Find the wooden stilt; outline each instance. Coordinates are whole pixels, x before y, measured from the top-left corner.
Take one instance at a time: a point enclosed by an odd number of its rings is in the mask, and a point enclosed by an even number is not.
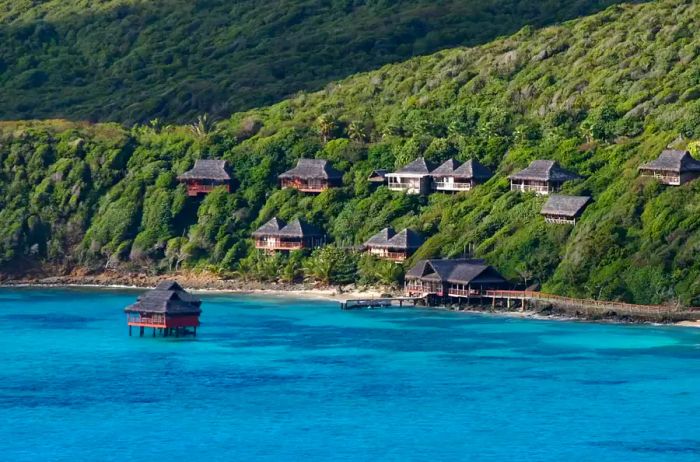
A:
[[[132,327],[133,326],[129,325],[129,336],[132,336]]]
[[[140,330],[139,334],[141,338],[142,337],[144,336],[144,327],[142,326],[141,325]]]

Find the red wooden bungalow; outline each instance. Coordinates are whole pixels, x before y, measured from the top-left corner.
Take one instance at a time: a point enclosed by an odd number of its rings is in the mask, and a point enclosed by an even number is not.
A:
[[[190,170],[177,177],[179,181],[187,185],[188,196],[195,197],[201,195],[207,194],[212,191],[215,187],[224,186],[229,193],[231,190],[231,177],[228,170],[228,163],[224,160],[212,160],[200,159],[195,161],[194,167]]]
[[[342,173],[332,167],[328,161],[323,159],[299,159],[296,167],[278,176],[282,188],[291,188],[308,193],[320,193],[330,188],[342,186]]]
[[[132,326],[140,327],[140,336],[143,336],[145,328],[152,328],[154,337],[159,330],[165,337],[174,334],[178,336],[190,333],[196,336],[196,330],[200,323],[199,319],[201,312],[201,301],[187,292],[175,281],[163,281],[154,289],[139,296],[136,302],[125,309],[130,336]]]
[[[388,227],[377,233],[364,243],[364,247],[365,251],[380,258],[399,262],[403,262],[408,258],[424,243],[424,239],[421,235],[410,229],[405,229],[397,234],[392,228]]]
[[[274,217],[258,229],[252,234],[255,241],[255,245],[257,249],[272,251],[285,251],[316,248],[325,244],[325,236],[318,228],[299,219],[294,220],[288,224],[278,218]]]

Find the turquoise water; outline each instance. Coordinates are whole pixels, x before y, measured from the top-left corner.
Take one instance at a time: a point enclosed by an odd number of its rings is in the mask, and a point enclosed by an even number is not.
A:
[[[394,460],[545,461],[700,461],[700,330],[663,327],[606,325],[525,320],[412,309],[342,312],[335,303],[236,296],[205,296],[201,333],[196,339],[129,338],[122,309],[135,298],[136,292],[2,289],[0,301],[0,461],[172,461],[293,460],[316,461]]]

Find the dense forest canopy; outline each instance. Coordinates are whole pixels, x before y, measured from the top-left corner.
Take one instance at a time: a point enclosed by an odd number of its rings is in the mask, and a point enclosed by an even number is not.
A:
[[[68,118],[74,120],[145,122],[157,117],[170,121],[188,122],[203,112],[225,117],[234,112],[275,102],[300,90],[318,90],[332,80],[451,46],[484,43],[499,36],[513,33],[526,25],[539,26],[595,12],[621,0],[280,0],[263,2],[254,0],[0,0],[0,84],[4,90],[0,95],[0,119]]]
[[[290,280],[305,276],[313,280],[345,282],[359,273],[363,281],[399,281],[402,269],[340,251],[340,247],[359,243],[387,225],[417,229],[429,238],[413,259],[436,256],[455,257],[470,249],[516,283],[542,282],[544,290],[566,295],[635,301],[700,304],[700,180],[678,187],[663,187],[655,180],[638,176],[637,166],[655,157],[668,145],[696,153],[700,132],[700,33],[696,26],[700,5],[682,0],[665,0],[644,4],[615,6],[592,16],[540,30],[526,27],[513,36],[474,48],[447,50],[348,78],[315,93],[303,94],[268,107],[242,112],[214,125],[203,117],[193,126],[167,125],[157,120],[128,129],[112,123],[92,125],[58,121],[0,123],[0,262],[7,272],[33,264],[99,269],[109,267],[158,272],[179,268],[209,268],[225,275]],[[365,177],[374,168],[394,169],[420,156],[432,161],[476,158],[496,172],[495,178],[471,191],[454,195],[409,196],[370,186]],[[509,191],[507,175],[536,159],[554,159],[585,178],[566,184],[565,193],[592,195],[594,200],[575,227],[547,225],[539,214],[544,198]],[[252,249],[250,232],[273,216],[288,220],[299,216],[326,230],[335,245],[312,255],[266,256]],[[277,188],[276,175],[292,166],[299,157],[327,158],[344,172],[344,187],[313,196]],[[201,157],[228,159],[238,182],[234,193],[218,190],[199,202],[188,198],[175,178]]]

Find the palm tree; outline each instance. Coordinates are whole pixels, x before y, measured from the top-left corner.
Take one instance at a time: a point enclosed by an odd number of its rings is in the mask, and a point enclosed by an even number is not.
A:
[[[329,115],[325,115],[318,116],[317,123],[319,133],[322,137],[324,143],[327,143],[333,133],[337,129],[337,124],[335,120]]]
[[[350,123],[347,130],[348,136],[354,142],[361,143],[366,140],[366,135],[363,125],[356,121]]]
[[[330,285],[332,278],[334,267],[334,261],[322,252],[316,252],[304,263],[304,268],[305,278],[310,281],[319,282],[325,285]]]
[[[197,137],[202,138],[206,138],[211,131],[213,127],[213,122],[206,113],[203,115],[199,115],[196,122],[190,125],[190,129]]]
[[[403,268],[395,263],[390,261],[381,261],[377,263],[375,276],[380,283],[386,286],[395,287],[403,276]]]

